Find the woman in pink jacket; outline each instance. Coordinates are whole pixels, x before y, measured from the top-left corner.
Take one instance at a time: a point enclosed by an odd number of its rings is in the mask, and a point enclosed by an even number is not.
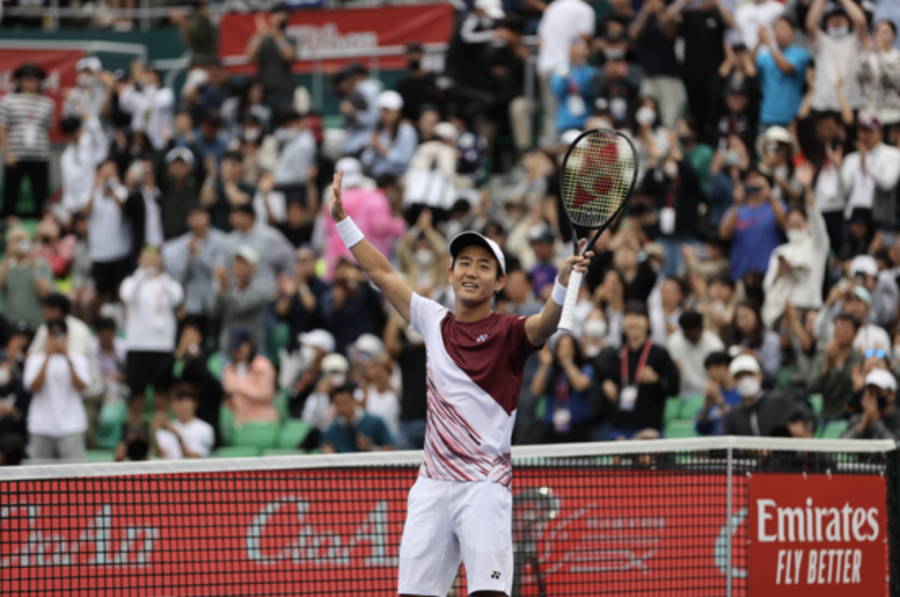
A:
[[[237,327],[231,331],[228,348],[232,361],[225,368],[222,379],[222,384],[226,397],[226,403],[233,409],[235,425],[260,422],[278,422],[279,416],[273,404],[275,393],[276,372],[271,362],[265,357],[256,353],[250,332],[246,328]]]

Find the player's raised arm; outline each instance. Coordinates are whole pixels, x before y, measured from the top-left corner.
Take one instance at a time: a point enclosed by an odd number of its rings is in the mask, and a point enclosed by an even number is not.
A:
[[[588,251],[583,257],[580,252],[587,239],[581,239],[574,253],[565,260],[558,273],[551,297],[545,304],[541,313],[531,316],[526,320],[525,329],[529,342],[534,346],[540,346],[545,342],[557,331],[565,299],[570,274],[575,270],[586,273],[593,251]]]
[[[331,215],[337,224],[337,229],[344,243],[351,251],[354,257],[362,268],[404,319],[408,322],[410,318],[410,304],[412,297],[412,290],[395,271],[386,257],[379,252],[365,237],[353,221],[344,212],[342,200],[342,180],[343,170],[335,174],[330,192],[329,209]]]

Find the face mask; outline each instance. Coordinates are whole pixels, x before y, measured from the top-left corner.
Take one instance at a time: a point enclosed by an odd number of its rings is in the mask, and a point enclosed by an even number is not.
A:
[[[795,244],[800,243],[806,240],[807,234],[806,230],[796,229],[791,229],[786,231],[786,235],[787,239],[790,244]]]
[[[82,87],[88,88],[94,86],[97,80],[96,75],[86,73],[79,73],[77,76],[77,84]]]
[[[260,129],[247,128],[243,130],[243,139],[246,141],[253,142],[257,141],[260,137],[261,133]]]
[[[30,240],[23,240],[18,243],[18,252],[23,255],[30,252],[32,246]]]
[[[583,332],[585,336],[590,339],[601,339],[607,335],[607,325],[605,321],[597,319],[592,319],[585,322]]]
[[[678,176],[678,169],[677,164],[673,161],[666,161],[663,166],[663,172],[668,178],[673,179]]]
[[[654,110],[645,106],[638,109],[635,115],[635,118],[638,124],[642,126],[650,126],[654,123],[656,118],[656,114]]]
[[[758,395],[761,389],[761,382],[756,376],[750,375],[745,376],[737,382],[736,387],[737,392],[744,398],[752,398]]]
[[[725,154],[723,160],[723,166],[729,167],[737,165],[740,161],[740,157],[736,151],[732,150],[725,151]]]
[[[845,26],[834,27],[828,28],[827,32],[830,37],[835,38],[840,38],[846,35],[849,31],[849,27]]]
[[[11,379],[11,373],[8,367],[0,367],[0,387],[5,387],[10,383]]]
[[[435,258],[434,254],[431,250],[427,249],[417,249],[415,252],[415,257],[416,261],[421,267],[425,267],[429,266],[433,263]]]

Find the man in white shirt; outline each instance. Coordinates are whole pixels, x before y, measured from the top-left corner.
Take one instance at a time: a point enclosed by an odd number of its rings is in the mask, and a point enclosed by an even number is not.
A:
[[[755,0],[751,2],[746,2],[737,7],[735,13],[735,21],[741,40],[748,49],[755,49],[759,41],[759,27],[765,27],[771,37],[774,37],[773,26],[775,22],[784,12],[784,4],[775,0]]]
[[[825,32],[821,28],[826,0],[814,0],[808,11],[805,25],[811,53],[816,66],[815,71],[814,92],[811,105],[812,109],[818,112],[832,111],[840,112],[842,108],[836,90],[838,76],[842,81],[842,89],[845,97],[851,108],[857,109],[861,102],[861,90],[856,74],[863,49],[863,41],[868,35],[868,27],[864,11],[851,0],[840,0],[831,4],[824,18]]]
[[[70,214],[81,210],[88,201],[92,192],[95,179],[97,166],[107,155],[107,141],[99,121],[95,116],[86,117],[68,116],[61,120],[60,129],[67,137],[69,142],[60,157],[60,165],[62,180],[62,207]]]
[[[87,418],[80,394],[91,381],[87,359],[83,355],[70,353],[67,349],[67,326],[64,320],[58,319],[47,323],[48,333],[45,351],[29,355],[25,363],[24,384],[33,395],[28,414],[29,454],[32,459],[63,459],[82,460],[85,455],[85,432],[87,428]]]
[[[155,435],[157,457],[168,460],[174,460],[186,458],[201,458],[209,456],[215,444],[215,433],[212,426],[195,416],[199,401],[196,389],[190,383],[180,383],[170,393],[172,408],[176,416],[176,421],[171,421],[165,411],[158,411],[151,422]]]
[[[679,321],[680,330],[673,332],[667,340],[667,348],[680,373],[680,392],[682,396],[703,394],[708,379],[705,364],[705,360],[710,353],[724,351],[724,345],[720,338],[712,332],[704,329],[702,315],[694,311],[687,311],[680,316]]]
[[[557,111],[558,101],[550,86],[550,81],[553,71],[568,64],[572,37],[581,35],[587,43],[594,34],[596,17],[592,8],[582,0],[554,0],[544,11],[538,28],[539,50],[537,68],[541,84],[541,100],[544,110],[543,128],[540,145],[546,147],[556,143],[558,134],[554,116]]]
[[[859,207],[873,210],[873,219],[877,222],[883,222],[889,225],[894,222],[896,215],[896,188],[900,175],[900,149],[883,143],[883,128],[879,118],[872,116],[863,116],[858,119],[858,134],[857,151],[849,154],[843,159],[841,167],[841,184],[849,198],[845,213],[848,218],[853,209]]]

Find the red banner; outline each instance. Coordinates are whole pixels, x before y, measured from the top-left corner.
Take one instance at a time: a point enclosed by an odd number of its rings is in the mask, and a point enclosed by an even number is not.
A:
[[[781,475],[754,475],[750,482],[749,528],[750,597],[773,597],[844,597],[848,595],[885,595],[887,525],[885,480],[882,476]]]
[[[38,64],[47,74],[43,87],[44,93],[55,101],[56,109],[56,117],[50,136],[51,140],[55,142],[62,142],[66,139],[58,127],[63,107],[65,91],[74,87],[76,83],[77,74],[75,68],[77,61],[85,55],[82,49],[12,49],[0,47],[0,97],[13,91],[15,87],[14,72],[22,63],[29,61]]]
[[[0,483],[0,595],[55,595],[83,591],[94,596],[283,595],[357,595],[395,597],[398,549],[406,511],[406,495],[418,472],[412,467],[372,468],[202,473],[27,481]],[[519,564],[517,597],[548,595],[594,595],[600,586],[605,594],[638,594],[647,597],[679,595],[724,595],[727,545],[725,482],[722,474],[539,467],[518,467],[514,484],[514,541]],[[830,490],[856,508],[879,509],[858,526],[854,509],[848,516],[851,540],[827,547],[861,551],[860,580],[852,594],[883,595],[886,553],[883,480],[853,476],[830,480]],[[739,595],[746,591],[746,532],[742,525],[734,540],[734,586]],[[751,577],[766,583],[775,578],[778,555],[770,560],[751,559]],[[805,491],[817,504],[843,508],[844,500]],[[772,492],[777,506],[800,504],[803,498]],[[745,477],[734,477],[734,493],[744,499],[748,486]],[[876,585],[878,556],[881,563],[881,593],[867,590]],[[854,542],[852,533],[877,536],[877,540]],[[793,476],[779,475],[780,487],[787,487]],[[816,591],[815,595],[850,594],[844,585],[842,593]],[[778,533],[770,520],[765,532]],[[798,548],[810,551],[814,544],[801,544]]]
[[[454,22],[454,10],[451,4],[431,4],[427,5],[331,10],[307,10],[294,12],[286,32],[296,43],[297,54],[293,69],[295,73],[313,72],[315,60],[322,59],[324,70],[332,70],[350,61],[357,61],[371,65],[376,55],[379,69],[396,69],[406,67],[402,50],[411,40],[425,44],[443,44],[449,42]],[[243,14],[227,13],[221,19],[219,30],[219,56],[235,73],[250,74],[256,71],[256,63],[248,63],[245,52],[249,42],[256,32],[256,13]]]

